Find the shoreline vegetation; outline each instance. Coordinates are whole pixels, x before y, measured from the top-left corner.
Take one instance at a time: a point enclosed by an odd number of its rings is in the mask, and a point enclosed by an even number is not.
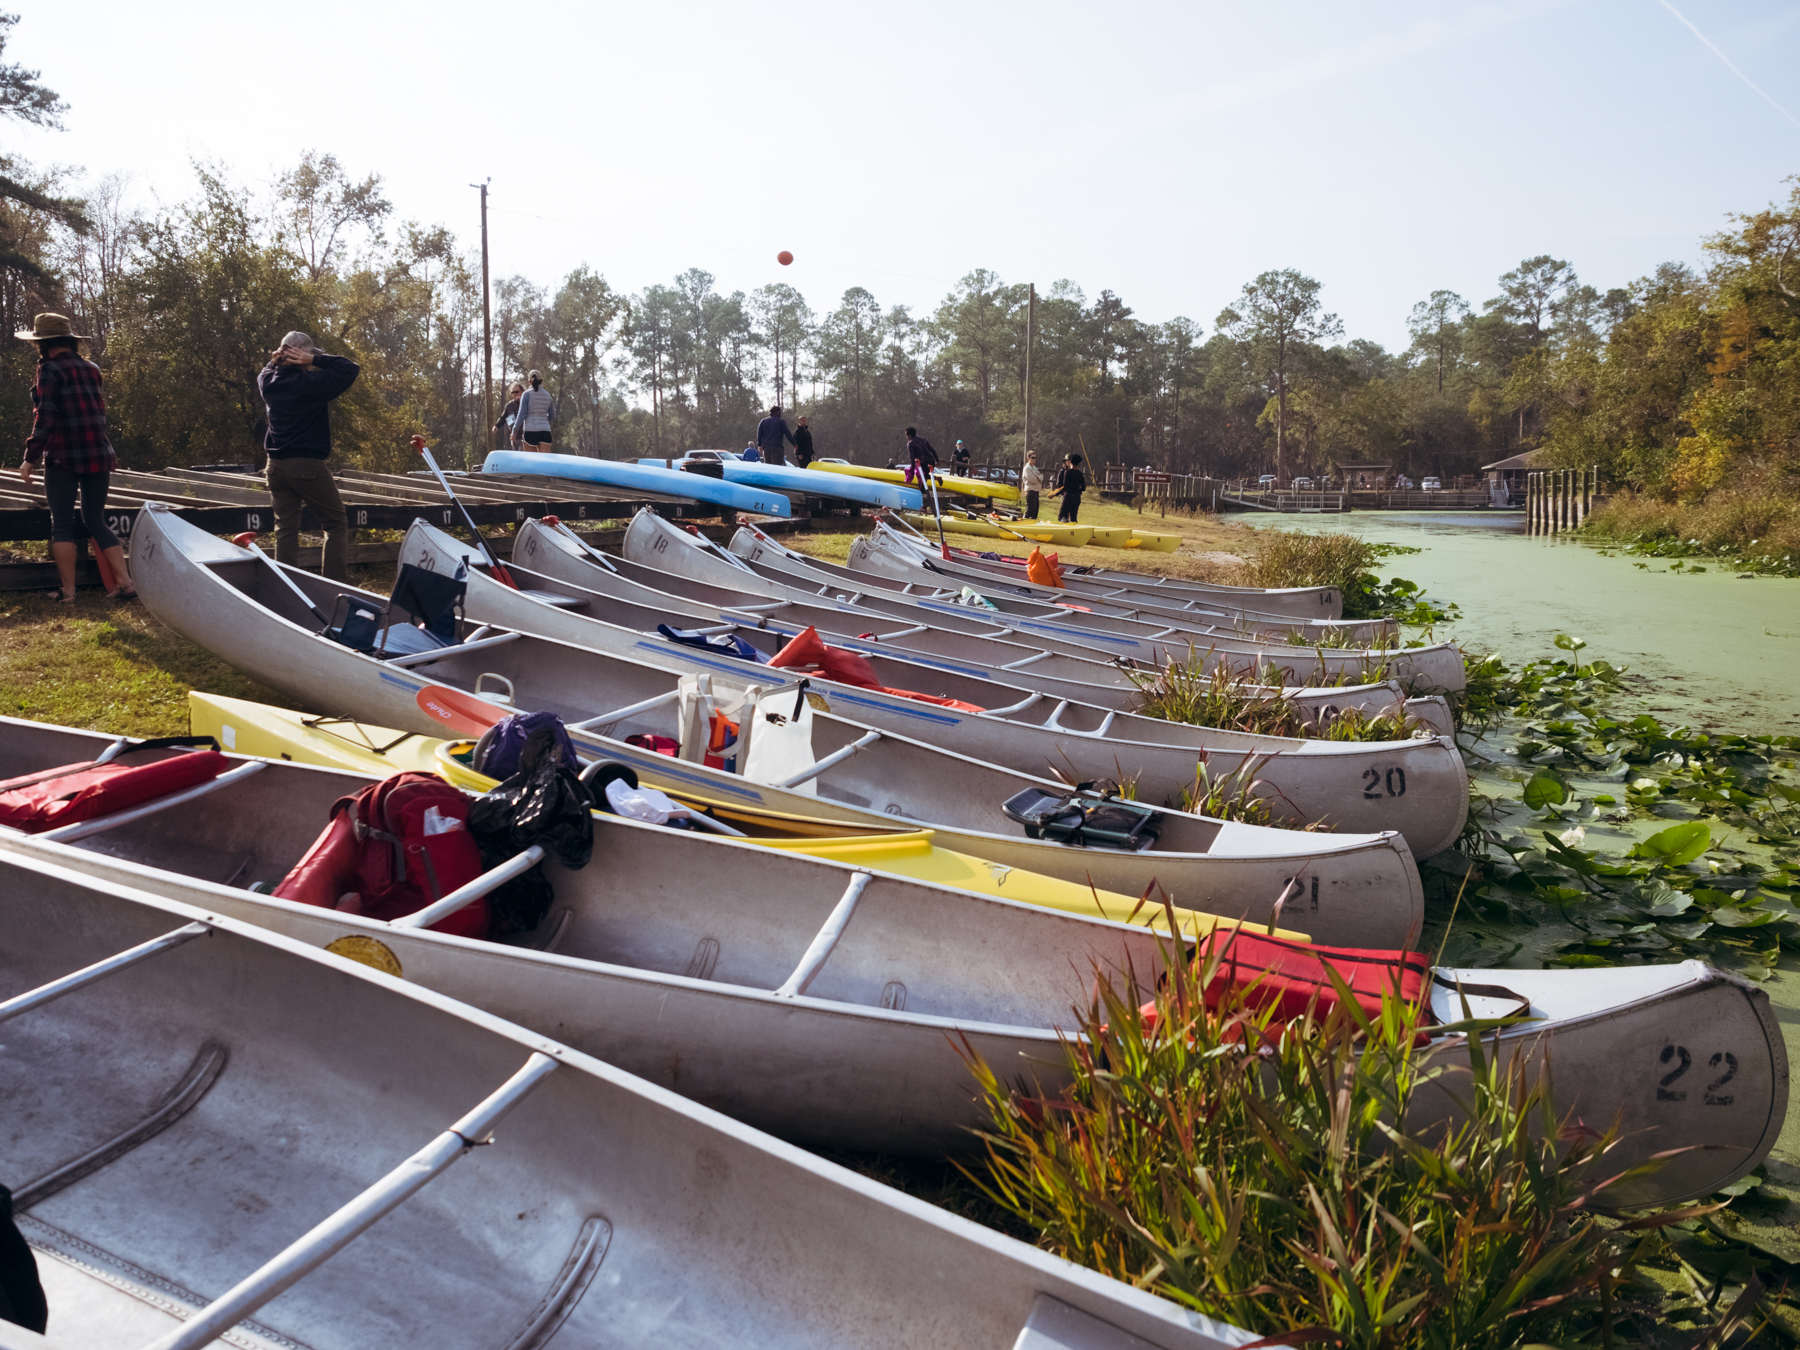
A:
[[[1575,537],[1614,546],[1624,557],[1674,559],[1670,570],[1703,571],[1707,568],[1686,563],[1686,559],[1717,560],[1740,574],[1800,577],[1800,493],[1766,485],[1716,490],[1697,502],[1664,499],[1648,493],[1621,493],[1589,516]]]

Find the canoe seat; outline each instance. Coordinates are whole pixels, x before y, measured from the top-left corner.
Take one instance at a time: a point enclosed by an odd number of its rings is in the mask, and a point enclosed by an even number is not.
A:
[[[369,596],[340,593],[333,605],[331,618],[323,634],[364,654],[383,658],[424,653],[454,644],[466,585],[461,572],[450,578],[407,563],[400,568],[390,600],[385,605]]]
[[[372,605],[360,597],[340,594],[333,609],[334,622],[324,630],[325,635],[364,654],[383,658],[418,654],[452,645],[423,629],[406,622],[393,623],[390,607]]]

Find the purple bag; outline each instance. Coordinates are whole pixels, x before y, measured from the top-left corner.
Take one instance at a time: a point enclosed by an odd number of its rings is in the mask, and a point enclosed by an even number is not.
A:
[[[579,764],[571,742],[560,718],[555,713],[541,711],[510,715],[494,725],[478,741],[473,754],[471,768],[485,776],[504,781],[517,774],[521,754],[532,733],[540,728],[549,728],[554,736],[558,755],[564,767],[572,774],[579,772]]]

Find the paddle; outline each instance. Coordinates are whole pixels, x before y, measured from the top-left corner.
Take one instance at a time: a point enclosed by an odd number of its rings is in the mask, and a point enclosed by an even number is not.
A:
[[[941,507],[939,501],[935,477],[927,468],[926,473],[927,480],[930,484],[932,496],[933,512],[938,524],[942,557],[948,560],[949,552],[944,532]]]
[[[232,542],[254,554],[256,558],[269,567],[295,597],[311,611],[325,629],[331,628],[331,621],[326,615],[297,584],[288,574],[281,564],[270,558],[255,542],[257,536],[255,531],[246,531],[232,537]]]
[[[492,575],[511,589],[519,589],[507,570],[499,561],[478,528],[467,509],[451,488],[444,473],[437,464],[423,437],[415,434],[411,439],[411,444],[420,453],[451,501],[458,507],[483,554]]]

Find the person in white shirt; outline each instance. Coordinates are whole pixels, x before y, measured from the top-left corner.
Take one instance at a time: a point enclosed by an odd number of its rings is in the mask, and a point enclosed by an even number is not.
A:
[[[538,371],[532,370],[528,374],[529,386],[521,395],[511,434],[514,449],[527,448],[533,451],[550,452],[552,444],[552,422],[556,414],[555,403],[550,394],[542,388],[542,377]]]
[[[1026,457],[1021,479],[1021,484],[1025,498],[1024,517],[1034,520],[1038,519],[1039,505],[1039,497],[1043,484],[1042,474],[1037,465],[1035,452],[1029,452]]]

